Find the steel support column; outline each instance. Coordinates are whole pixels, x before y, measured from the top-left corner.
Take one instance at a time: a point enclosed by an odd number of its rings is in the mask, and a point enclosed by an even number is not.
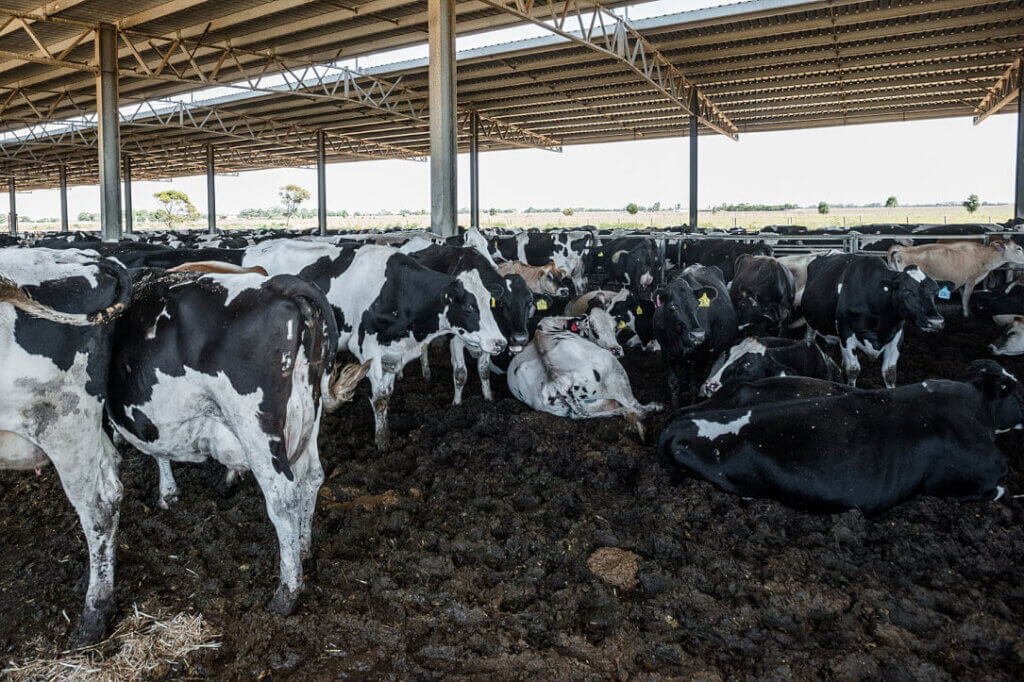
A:
[[[446,237],[457,234],[457,134],[456,101],[455,26],[455,0],[428,0],[429,78],[429,111],[431,190],[431,232]]]
[[[326,187],[326,134],[322,129],[317,132],[317,195],[318,217],[318,233],[322,236],[326,235],[327,229],[327,210]]]
[[[1018,97],[1017,127],[1016,168],[1015,209],[1015,218],[1024,220],[1024,87],[1020,87]]]
[[[690,116],[689,125],[689,148],[690,152],[689,187],[689,224],[691,228],[696,228],[698,219],[698,117],[694,114]],[[695,105],[695,98],[691,98],[691,105]]]
[[[130,156],[124,155],[123,160],[124,207],[125,215],[124,226],[126,234],[134,232],[134,221],[132,201],[132,164]]]
[[[470,115],[470,145],[469,149],[470,159],[470,188],[471,226],[480,229],[479,180],[479,112],[473,111]]]
[[[101,24],[97,31],[96,57],[100,70],[97,80],[98,142],[98,161],[100,196],[100,215],[102,238],[106,241],[119,241],[121,234],[120,160],[118,101],[117,33],[115,27],[109,24]]]
[[[217,234],[216,217],[216,199],[215,176],[215,166],[214,149],[213,145],[207,145],[206,150],[207,201],[208,223],[208,233],[212,235]]]
[[[66,166],[62,165],[59,168],[59,188],[60,214],[61,232],[65,233],[69,232],[68,202],[67,204],[67,171]]]
[[[9,233],[12,236],[16,236],[18,231],[17,228],[16,191],[16,186],[15,179],[12,177],[8,179],[9,209],[8,219]]]

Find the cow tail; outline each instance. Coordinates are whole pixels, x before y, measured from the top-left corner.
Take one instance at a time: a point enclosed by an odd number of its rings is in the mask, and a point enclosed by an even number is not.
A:
[[[101,271],[114,277],[117,281],[117,292],[111,304],[104,309],[88,314],[63,312],[39,302],[10,279],[0,276],[0,301],[9,303],[19,309],[38,318],[57,323],[73,326],[94,326],[114,320],[126,309],[130,301],[132,289],[131,279],[126,269],[106,260],[100,260],[97,264]]]
[[[900,246],[891,246],[888,252],[888,260],[890,268],[898,272],[903,271],[902,250]]]
[[[298,407],[289,407],[285,416],[283,447],[274,451],[274,469],[293,480],[291,465],[305,449],[310,439],[317,432],[321,404],[327,402],[324,390],[334,365],[338,342],[338,329],[333,310],[322,291],[308,280],[293,275],[278,275],[267,280],[263,286],[296,305],[299,315],[299,329],[292,342],[290,350],[293,363],[289,368],[292,396],[298,401],[288,400],[289,404]],[[308,369],[308,388],[296,362],[301,348],[304,352]],[[308,399],[305,392],[311,389],[312,395]]]

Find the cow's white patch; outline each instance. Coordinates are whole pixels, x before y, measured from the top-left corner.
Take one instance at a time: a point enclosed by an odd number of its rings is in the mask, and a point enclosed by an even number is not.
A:
[[[997,501],[1004,495],[1006,491],[1003,486],[997,486],[996,491],[996,495],[993,499],[993,501]]]
[[[910,276],[911,278],[920,283],[924,281],[926,277],[925,273],[919,268],[915,266],[912,266],[907,268],[904,272]]]
[[[287,340],[292,340],[294,335],[293,329],[293,325],[294,321],[290,319],[287,322]]]
[[[696,419],[692,420],[698,431],[697,435],[710,440],[714,440],[725,435],[738,435],[741,429],[750,423],[751,419],[752,411],[748,411],[745,415],[729,422],[721,423],[708,420]]]
[[[144,339],[150,340],[155,339],[158,325],[161,318],[165,318],[170,319],[170,314],[168,313],[166,304],[163,309],[155,319],[152,326],[147,331]]]
[[[266,278],[259,274],[253,273],[248,273],[244,274],[207,274],[200,278],[202,280],[207,280],[215,282],[225,289],[227,294],[224,304],[226,306],[230,305],[235,298],[243,292],[252,289],[259,289]]]
[[[843,284],[841,281],[838,285],[837,290],[837,294],[841,294],[843,286]]]

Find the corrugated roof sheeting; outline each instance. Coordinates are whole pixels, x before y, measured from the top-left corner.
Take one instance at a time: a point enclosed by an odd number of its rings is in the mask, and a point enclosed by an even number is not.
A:
[[[989,2],[981,0],[889,0],[789,3],[785,0],[762,0],[633,22],[646,38],[709,96],[743,133],[811,127],[971,115],[988,90],[1024,49],[1024,0]],[[687,135],[685,113],[615,60],[575,43],[545,38],[474,50],[459,62],[459,105],[569,144]],[[427,127],[355,103],[306,99],[282,94],[249,96],[216,104],[218,118],[227,121],[243,115],[353,136],[426,154],[430,148]],[[202,173],[202,159],[176,155],[174,150],[212,142],[219,151],[218,168],[225,171],[313,163],[313,150],[265,138],[237,139],[211,131],[126,125],[121,133],[131,149],[167,149],[167,156],[152,162],[137,160],[132,168],[136,178]],[[413,22],[383,30],[382,21],[423,15],[427,2],[368,0],[381,12],[303,28],[301,32],[249,44],[245,47],[303,45],[296,53],[324,50],[334,35],[368,26],[368,35],[334,44],[348,54],[374,50],[372,46],[423,38],[423,26]],[[337,18],[338,4],[320,0],[224,28],[233,36],[255,36],[277,25],[301,26],[325,12]],[[428,89],[425,59],[374,69],[375,76],[415,91],[422,105]],[[0,160],[0,172],[12,172],[25,187],[54,185],[56,167]],[[95,177],[96,149],[76,145],[61,153],[74,167],[72,181]],[[210,17],[210,2],[164,17],[162,26],[187,25],[198,16]],[[123,87],[134,96],[183,87],[134,79]],[[488,9],[460,12],[459,22],[508,22]],[[298,0],[268,0],[264,2],[231,2],[229,15],[254,6],[279,7]],[[13,103],[1,116],[30,115],[26,105]],[[511,148],[503,141],[481,139],[482,150]],[[330,161],[359,160],[355,155],[333,153]],[[75,7],[81,11],[105,4],[87,0]],[[0,84],[9,73],[28,69],[8,69],[0,61]],[[81,74],[72,74],[52,83],[81,81]],[[30,148],[38,154],[48,147],[41,143]]]

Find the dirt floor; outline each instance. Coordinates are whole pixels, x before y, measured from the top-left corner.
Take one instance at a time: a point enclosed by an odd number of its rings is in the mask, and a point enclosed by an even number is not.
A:
[[[502,377],[495,380],[496,402],[484,402],[473,376],[465,404],[453,408],[446,353],[434,352],[435,381],[426,383],[413,365],[398,388],[391,415],[394,448],[382,455],[372,445],[372,418],[364,388],[355,402],[324,421],[320,451],[328,477],[315,523],[315,556],[307,564],[307,589],[294,617],[280,618],[262,609],[276,583],[277,544],[258,489],[249,477],[235,497],[223,500],[212,491],[213,466],[177,466],[182,501],[170,512],[156,508],[156,467],[138,454],[126,455],[117,583],[119,618],[136,603],[150,611],[201,613],[222,635],[222,648],[201,653],[168,675],[224,679],[473,678],[599,679],[680,676],[687,678],[1018,679],[1024,677],[1024,501],[1024,470],[1018,434],[1001,441],[1010,460],[1009,495],[997,503],[965,503],[921,498],[875,519],[855,511],[829,516],[807,515],[770,501],[743,501],[693,479],[673,487],[649,445],[639,443],[621,420],[574,422],[532,412],[509,395]],[[85,542],[52,468],[41,474],[0,472],[0,650],[6,660],[60,649],[82,604],[76,585],[85,568]],[[909,334],[899,367],[901,383],[933,377],[955,377],[997,334],[991,323],[964,321],[950,311],[947,330],[937,335]],[[657,356],[631,356],[625,362],[640,400],[667,400],[664,373]],[[608,546],[633,553],[601,553],[618,587],[596,577],[587,563],[594,551]],[[878,363],[867,363],[862,378],[878,386]],[[1024,378],[1024,359],[1010,360],[1005,365]],[[655,437],[666,417],[659,414],[648,422]]]

